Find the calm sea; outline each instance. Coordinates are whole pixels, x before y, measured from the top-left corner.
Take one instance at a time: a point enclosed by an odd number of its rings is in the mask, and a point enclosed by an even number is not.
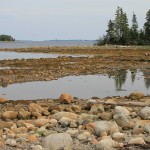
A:
[[[7,42],[0,42],[0,48],[21,48],[36,47],[52,46],[93,46],[96,41],[92,40],[51,40],[49,41],[23,41]]]

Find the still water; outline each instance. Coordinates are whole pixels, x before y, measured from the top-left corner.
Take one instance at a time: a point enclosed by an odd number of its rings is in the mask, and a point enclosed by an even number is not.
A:
[[[0,60],[4,60],[5,58],[5,60],[12,59],[32,59],[36,58],[34,59],[43,58],[57,58],[59,56],[65,56],[80,57],[86,57],[89,55],[85,55],[69,54],[57,54],[41,53],[32,53],[18,52],[14,52],[6,51],[8,52],[2,51],[0,51]]]
[[[96,41],[92,40],[50,40],[48,41],[23,41],[7,42],[0,42],[0,48],[22,48],[37,47],[52,46],[93,46]]]
[[[4,88],[0,87],[0,97],[5,97],[9,99],[16,100],[21,100],[25,99],[27,100],[32,99],[53,98],[58,98],[59,96],[62,92],[66,92],[71,94],[75,97],[82,98],[90,98],[95,96],[101,98],[109,96],[122,96],[129,95],[131,92],[138,91],[142,92],[149,96],[150,92],[150,82],[148,79],[148,83],[144,78],[143,73],[138,70],[133,76],[130,71],[126,71],[122,74],[115,77],[110,77],[107,75],[98,75],[76,76],[70,76],[61,78],[57,80],[50,81],[30,82],[25,83],[8,85],[8,86]]]

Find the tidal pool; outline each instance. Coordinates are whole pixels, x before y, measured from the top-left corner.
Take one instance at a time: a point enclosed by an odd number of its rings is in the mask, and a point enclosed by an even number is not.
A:
[[[56,58],[60,56],[65,56],[80,57],[86,57],[89,55],[85,55],[69,54],[58,54],[42,53],[35,53],[19,52],[14,52],[6,51],[8,52],[2,51],[0,51],[0,60],[4,60],[5,58],[5,60],[12,59],[32,59],[37,58],[35,59],[42,58]]]
[[[49,81],[45,81],[31,82],[16,84],[8,85],[6,88],[0,87],[0,97],[4,97],[13,100],[30,100],[34,99],[53,98],[57,98],[59,97],[61,93],[66,92],[71,94],[75,97],[81,98],[85,98],[98,97],[103,98],[109,96],[123,96],[128,95],[132,92],[138,91],[142,92],[147,95],[149,95],[150,93],[150,80],[145,80],[142,72],[141,71],[137,71],[137,72],[133,74],[129,71],[126,71],[115,77],[110,77],[107,75],[98,75],[76,76],[70,76],[61,78],[57,80]]]

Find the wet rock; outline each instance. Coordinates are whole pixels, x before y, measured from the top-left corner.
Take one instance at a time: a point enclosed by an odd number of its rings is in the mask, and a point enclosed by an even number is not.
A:
[[[10,129],[13,124],[13,123],[10,122],[0,121],[0,129],[2,129],[6,128]]]
[[[60,99],[61,103],[70,104],[72,100],[73,99],[71,95],[67,93],[62,93],[59,98],[59,101]]]
[[[52,115],[53,120],[54,119],[59,120],[63,117],[66,117],[67,118],[76,120],[77,118],[77,114],[69,112],[59,112],[57,113]]]
[[[47,119],[38,119],[34,121],[35,128],[36,127],[41,127],[47,124],[48,122],[49,124],[49,120]]]
[[[129,97],[129,98],[133,100],[140,99],[144,98],[145,95],[143,93],[139,92],[134,92],[130,94]]]
[[[13,147],[17,145],[16,141],[13,139],[7,139],[5,143],[6,144]]]
[[[52,134],[46,137],[43,142],[42,144],[44,148],[48,148],[50,150],[57,150],[61,148],[63,149],[72,150],[73,142],[73,141],[70,135],[66,133],[55,133],[57,134]]]
[[[3,121],[4,120],[8,119],[12,120],[17,119],[17,117],[18,113],[14,111],[7,111],[3,113],[2,116]]]
[[[146,120],[146,119],[150,120],[150,107],[147,106],[143,108],[139,111],[138,116],[139,116],[143,119]]]
[[[31,117],[31,113],[27,111],[22,108],[22,109],[19,110],[18,117],[20,119],[24,119],[22,120],[26,119],[29,119]]]
[[[131,138],[128,143],[129,144],[137,144],[138,145],[145,144],[145,142],[143,138],[141,137],[134,137],[136,138]]]
[[[115,148],[123,147],[123,144],[120,144],[116,142],[111,139],[104,139],[99,142],[98,143],[96,146],[96,150],[115,150]]]
[[[109,121],[110,120],[114,117],[113,116],[111,112],[102,112],[104,113],[100,114],[100,118],[103,120]]]

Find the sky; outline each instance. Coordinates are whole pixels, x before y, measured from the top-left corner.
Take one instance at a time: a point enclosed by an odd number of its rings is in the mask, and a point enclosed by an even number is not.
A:
[[[150,0],[0,0],[0,34],[7,34],[13,36],[17,40],[33,40],[37,41],[46,40],[78,40],[76,39],[83,40],[93,40],[97,39],[102,36],[106,33],[108,21],[114,19],[117,6],[123,7],[124,12],[126,12],[129,20],[129,24],[131,24],[133,10],[135,12],[139,24],[139,28],[142,28],[145,21],[146,12],[150,9]]]

